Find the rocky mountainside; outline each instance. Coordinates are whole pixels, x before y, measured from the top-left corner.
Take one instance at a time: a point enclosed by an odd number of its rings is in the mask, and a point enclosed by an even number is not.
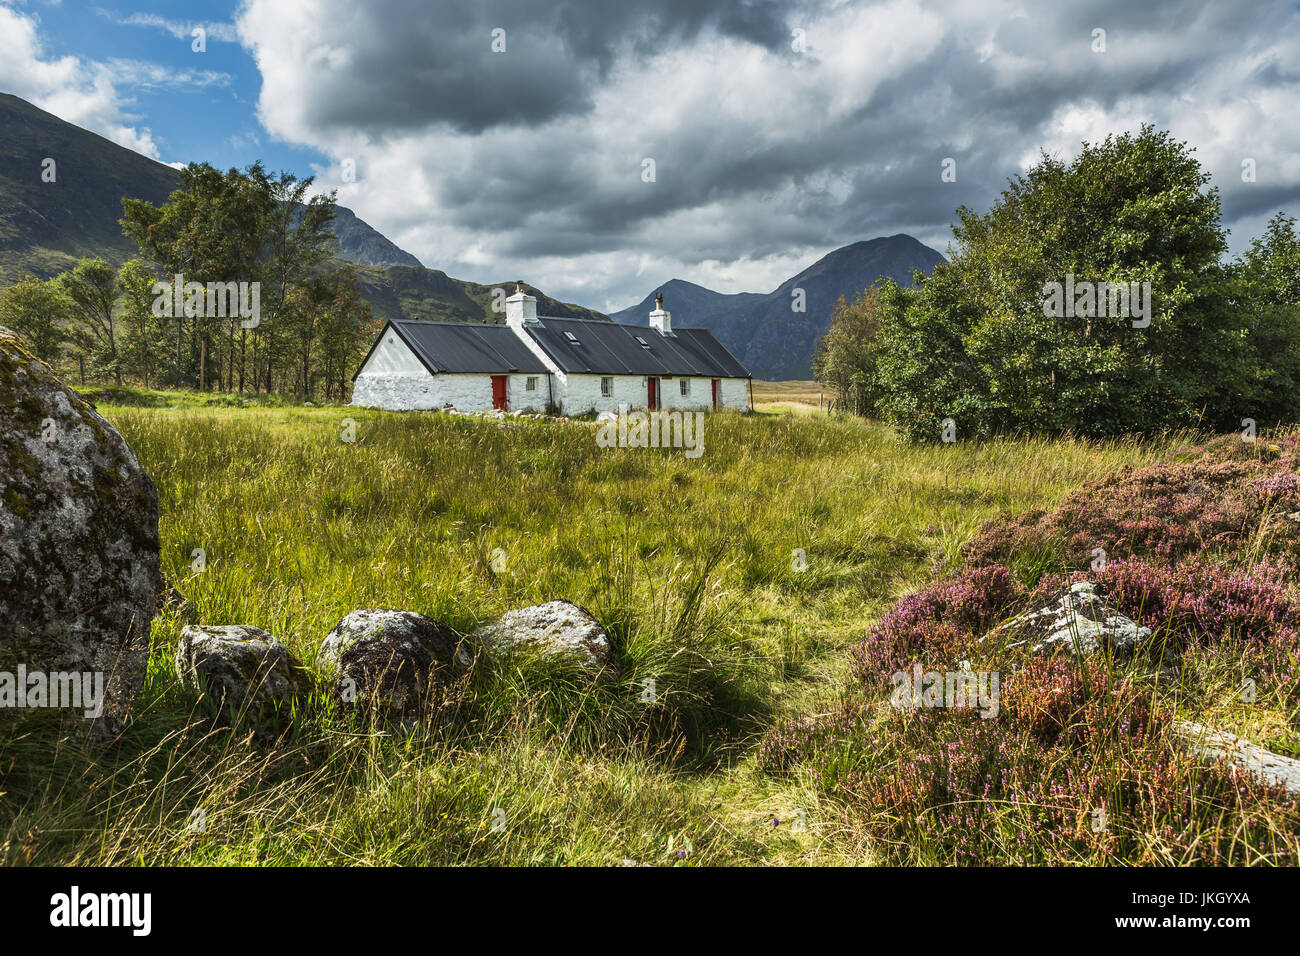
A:
[[[709,328],[757,378],[777,380],[811,378],[811,361],[817,342],[829,327],[831,308],[840,296],[851,298],[881,279],[893,279],[901,284],[910,284],[913,270],[928,273],[945,257],[908,235],[901,234],[848,244],[830,253],[766,294],[748,293],[725,295],[676,278],[652,290],[641,303],[610,315],[616,321],[644,324],[656,291],[662,291],[675,325]],[[795,311],[797,289],[803,291],[803,311]]]

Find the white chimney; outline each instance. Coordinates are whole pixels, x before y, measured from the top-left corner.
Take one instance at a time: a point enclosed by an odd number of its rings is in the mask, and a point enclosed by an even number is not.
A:
[[[510,296],[505,300],[507,324],[514,326],[537,323],[536,298],[526,293],[521,283],[517,285],[515,293]]]
[[[673,335],[671,328],[671,313],[663,309],[663,300],[662,293],[657,293],[655,297],[656,308],[648,314],[650,327],[655,329],[663,335]]]

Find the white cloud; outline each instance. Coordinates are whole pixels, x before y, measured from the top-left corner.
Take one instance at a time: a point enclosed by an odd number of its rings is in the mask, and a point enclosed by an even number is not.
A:
[[[111,58],[107,62],[116,83],[146,89],[187,87],[198,88],[229,86],[233,79],[229,73],[209,70],[177,70],[155,63],[129,59]]]
[[[121,145],[153,158],[159,157],[159,151],[148,128],[138,126],[117,91],[115,75],[109,66],[73,56],[48,57],[42,47],[34,19],[6,6],[0,6],[0,88],[29,101],[69,122],[92,130]]]
[[[193,39],[193,33],[196,28],[201,28],[206,35],[206,40],[229,43],[238,42],[238,34],[234,24],[222,22],[179,20],[148,13],[134,13],[125,17],[119,17],[104,9],[96,9],[97,13],[119,25],[144,27],[163,31],[178,39],[189,41]]]

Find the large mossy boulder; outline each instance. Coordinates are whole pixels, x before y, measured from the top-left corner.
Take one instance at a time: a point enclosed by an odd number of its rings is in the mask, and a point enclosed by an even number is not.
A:
[[[15,333],[0,327],[0,670],[12,672],[21,664],[30,672],[98,672],[104,674],[104,728],[119,729],[145,677],[151,621],[161,583],[159,564],[158,499],[156,488],[121,435],[29,352]]]
[[[440,622],[415,612],[383,609],[364,609],[350,612],[333,628],[318,650],[317,665],[331,679],[331,697],[343,713],[357,712],[396,722],[405,722],[428,714],[437,704],[437,689],[464,674],[474,661],[457,632]]]

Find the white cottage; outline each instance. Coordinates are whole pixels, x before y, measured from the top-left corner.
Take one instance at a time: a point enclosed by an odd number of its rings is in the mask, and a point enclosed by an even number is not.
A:
[[[707,329],[674,329],[658,295],[647,328],[596,320],[537,316],[536,299],[520,288],[506,300],[506,325],[482,325],[396,320],[386,323],[354,379],[352,404],[397,410],[434,409],[449,405],[461,411],[545,411],[548,407],[570,415],[630,408],[701,410],[723,408],[750,409],[750,374]]]

